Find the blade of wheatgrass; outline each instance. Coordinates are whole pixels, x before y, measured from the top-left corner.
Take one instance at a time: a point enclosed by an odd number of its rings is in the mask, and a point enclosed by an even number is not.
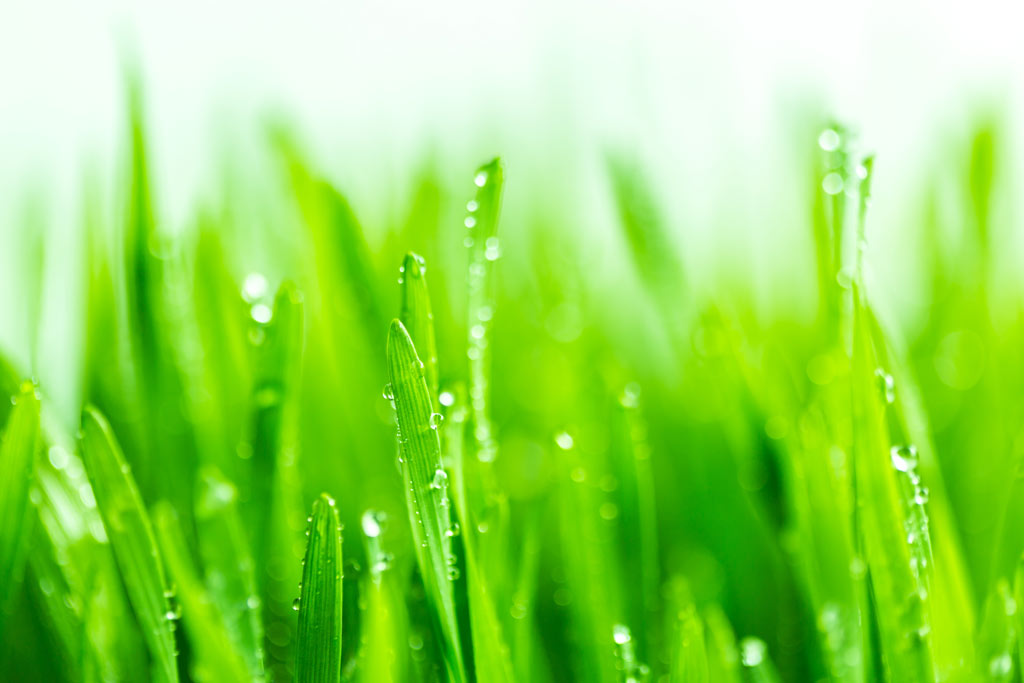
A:
[[[723,610],[716,603],[703,607],[702,614],[706,628],[705,633],[705,640],[708,652],[708,666],[711,681],[720,682],[738,683],[742,680],[739,668],[740,664],[740,657],[733,629]]]
[[[308,529],[308,541],[303,566],[303,573],[300,598],[298,604],[298,629],[296,663],[296,680],[306,683],[338,683],[341,679],[342,601],[343,597],[341,528],[334,500],[324,493],[314,502]]]
[[[691,604],[679,610],[676,640],[673,646],[671,680],[677,683],[709,683],[709,673],[707,653],[704,635],[704,626],[696,610]]]
[[[473,659],[477,681],[510,682],[515,680],[509,650],[506,643],[501,623],[496,613],[493,595],[488,590],[488,582],[482,574],[472,543],[467,542],[463,544],[466,569],[466,583],[473,648]]]
[[[282,283],[276,295],[271,319],[260,331],[264,338],[259,346],[253,384],[251,424],[248,446],[251,450],[252,467],[250,481],[251,492],[247,512],[252,531],[253,557],[263,559],[266,553],[264,542],[270,522],[270,506],[265,503],[271,498],[278,455],[284,443],[284,433],[289,416],[290,398],[297,378],[302,348],[304,306],[302,297],[293,284],[287,281]]]
[[[426,265],[423,257],[410,252],[405,256],[401,269],[401,309],[400,318],[424,363],[426,380],[431,393],[432,406],[438,408],[438,362],[433,317],[426,279]]]
[[[182,622],[192,648],[191,675],[196,681],[213,683],[254,680],[240,651],[231,638],[223,620],[201,580],[190,556],[177,514],[168,502],[162,501],[153,507],[153,523],[167,567],[176,584]]]
[[[141,627],[144,639],[154,660],[157,680],[167,683],[175,683],[178,679],[173,621],[174,612],[170,608],[168,598],[171,594],[164,574],[149,518],[131,472],[105,418],[95,408],[87,407],[83,413],[82,424],[81,449],[96,501],[131,603]]]
[[[237,490],[214,466],[207,466],[200,471],[195,514],[200,555],[205,572],[205,583],[210,596],[223,618],[224,624],[232,642],[245,660],[252,680],[259,680],[264,676],[263,655],[263,632],[260,614],[260,603],[254,572],[254,564],[237,504]]]
[[[497,227],[504,181],[504,169],[500,158],[495,158],[478,169],[474,178],[477,189],[475,197],[468,206],[469,214],[465,220],[469,258],[468,295],[468,324],[469,390],[471,401],[471,420],[477,459],[483,462],[492,462],[496,455],[496,444],[488,410],[490,352],[487,337],[494,310],[494,290],[493,265],[501,253],[497,235]]]
[[[1018,679],[1015,675],[1016,664],[1014,654],[1018,646],[1018,604],[1012,592],[1008,581],[1002,578],[996,581],[987,598],[982,620],[976,640],[976,651],[978,659],[978,671],[992,683],[1010,683]]]
[[[752,637],[746,637],[740,643],[740,652],[741,662],[747,674],[747,680],[751,683],[781,683],[781,679],[775,667],[770,658],[765,642],[758,638]]]
[[[387,515],[377,510],[366,510],[361,519],[361,526],[369,569],[363,579],[363,594],[366,598],[360,603],[362,624],[358,671],[360,680],[369,683],[407,680],[407,672],[409,641],[408,613],[403,604],[401,586],[396,572],[392,570],[392,555],[384,549],[384,533],[388,525]]]
[[[27,557],[34,518],[30,504],[30,490],[33,484],[33,468],[40,436],[40,408],[34,386],[29,382],[23,386],[5,427],[0,445],[0,626],[16,587],[20,584]]]
[[[397,415],[399,452],[409,514],[417,558],[424,585],[445,644],[444,658],[451,679],[458,682],[466,681],[451,581],[456,574],[451,546],[452,525],[451,520],[448,476],[442,466],[438,432],[439,419],[432,409],[429,391],[424,374],[424,365],[420,360],[408,333],[400,321],[394,319],[389,330],[387,355],[390,389]]]
[[[913,501],[913,489],[919,486],[916,451],[911,445],[891,444],[884,413],[884,399],[878,395],[876,371],[878,363],[867,326],[868,306],[854,282],[852,321],[853,345],[852,351],[853,441],[851,467],[857,504],[854,519],[858,527],[858,540],[862,543],[868,570],[867,575],[876,609],[883,658],[896,680],[925,680],[933,677],[934,654],[931,639],[931,552],[924,505]]]

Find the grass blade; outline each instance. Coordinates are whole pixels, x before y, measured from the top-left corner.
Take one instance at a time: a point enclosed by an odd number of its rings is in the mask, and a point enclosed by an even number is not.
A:
[[[105,418],[92,407],[83,412],[81,448],[97,504],[129,597],[155,665],[154,678],[165,683],[176,683],[178,676],[173,624],[167,615],[172,614],[168,600],[170,593],[163,571],[149,518],[134,480]]]
[[[25,383],[7,422],[0,445],[0,627],[15,588],[20,582],[28,553],[30,536],[33,525],[29,499],[33,478],[33,466],[39,440],[40,420],[40,408],[31,383]]]
[[[451,544],[452,529],[447,475],[441,464],[440,443],[437,428],[439,422],[432,409],[429,391],[424,374],[424,367],[405,328],[400,321],[394,320],[390,327],[387,348],[388,372],[398,422],[399,450],[409,513],[420,571],[445,643],[445,660],[451,679],[465,681],[465,676],[451,581],[455,574]]]
[[[401,270],[401,320],[413,342],[414,346],[423,357],[426,380],[431,393],[432,405],[437,408],[438,386],[438,362],[433,317],[426,279],[426,265],[422,257],[410,252],[405,256]]]
[[[341,679],[342,599],[343,595],[341,529],[334,501],[324,493],[314,502],[309,524],[309,537],[305,557],[300,601],[296,667],[296,679],[304,683],[338,683]]]
[[[200,556],[206,572],[206,585],[212,601],[219,610],[231,641],[245,659],[252,680],[260,680],[263,676],[262,628],[259,609],[260,605],[254,573],[254,565],[237,505],[237,490],[216,468],[211,466],[201,470],[195,518],[197,526]]]
[[[168,569],[177,586],[177,593],[182,613],[183,623],[193,649],[191,675],[196,681],[222,682],[229,683],[256,680],[250,673],[246,663],[230,637],[224,622],[199,577],[189,553],[176,512],[165,500],[154,506],[153,520]]]

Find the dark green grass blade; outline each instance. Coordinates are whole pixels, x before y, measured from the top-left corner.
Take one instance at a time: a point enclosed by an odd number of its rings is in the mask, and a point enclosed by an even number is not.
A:
[[[192,648],[191,675],[196,681],[214,683],[227,683],[258,680],[250,674],[247,664],[233,642],[217,609],[199,577],[187,548],[181,526],[176,513],[169,503],[164,501],[154,506],[153,513],[154,524],[168,569],[175,582],[184,626]]]
[[[173,623],[167,617],[170,610],[168,602],[169,588],[165,579],[149,518],[134,480],[105,418],[92,407],[83,412],[81,446],[86,468],[100,513],[129,597],[154,662],[154,678],[165,683],[175,683],[178,679]]]
[[[439,439],[423,365],[404,326],[396,319],[390,326],[387,348],[388,371],[397,415],[399,448],[409,513],[418,561],[424,584],[445,642],[445,660],[452,680],[465,680],[451,578],[455,572],[451,547],[451,525],[448,477],[442,466]]]
[[[254,572],[254,564],[238,509],[236,488],[212,466],[201,470],[195,514],[200,554],[205,571],[207,591],[223,618],[226,630],[232,642],[246,662],[250,676],[254,681],[263,677],[263,631],[260,616],[260,605]]]
[[[412,252],[405,256],[401,270],[401,319],[425,365],[425,377],[431,393],[432,405],[437,409],[438,383],[438,362],[432,311],[426,278],[426,265],[423,258]]]
[[[15,589],[20,583],[26,560],[33,523],[29,498],[33,480],[33,467],[39,440],[40,420],[40,407],[32,386],[29,382],[19,394],[3,433],[0,445],[0,628],[2,628],[7,607]]]
[[[342,599],[343,595],[341,529],[334,501],[323,493],[314,503],[309,525],[309,535],[304,564],[299,611],[299,619],[296,664],[296,680],[302,683],[338,683],[341,679]]]

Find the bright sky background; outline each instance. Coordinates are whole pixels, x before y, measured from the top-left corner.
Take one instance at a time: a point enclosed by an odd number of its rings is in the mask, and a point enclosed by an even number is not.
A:
[[[194,200],[210,188],[222,150],[255,145],[265,113],[285,112],[297,123],[323,163],[355,198],[373,195],[418,157],[428,137],[465,168],[498,151],[520,177],[554,175],[564,151],[594,152],[610,142],[634,149],[659,176],[670,206],[689,217],[692,245],[711,234],[723,197],[744,195],[734,210],[750,241],[776,239],[749,229],[756,222],[759,199],[775,192],[773,180],[792,158],[794,125],[784,119],[788,104],[810,100],[859,127],[867,144],[879,153],[875,216],[878,225],[897,224],[904,198],[943,144],[963,145],[962,124],[981,103],[994,102],[1020,115],[1024,85],[1021,3],[1002,0],[868,0],[840,3],[804,0],[774,2],[633,0],[398,2],[391,0],[260,2],[236,0],[179,0],[175,2],[0,0],[0,321],[0,346],[19,346],[23,297],[11,248],[24,234],[26,197],[42,198],[52,244],[61,243],[51,269],[70,267],[78,248],[73,230],[81,214],[83,177],[101,178],[105,188],[116,178],[124,120],[121,55],[138,54],[144,78],[161,207],[172,226],[184,223]],[[874,242],[897,253],[907,245],[884,233]]]

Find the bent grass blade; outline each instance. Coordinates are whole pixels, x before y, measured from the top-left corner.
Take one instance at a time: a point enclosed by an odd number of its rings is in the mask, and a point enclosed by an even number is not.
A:
[[[131,603],[142,628],[143,637],[154,659],[157,679],[165,683],[176,683],[178,679],[173,622],[168,617],[171,612],[168,597],[170,593],[163,571],[149,518],[135,482],[107,421],[96,409],[89,407],[83,412],[81,449],[96,501]]]

